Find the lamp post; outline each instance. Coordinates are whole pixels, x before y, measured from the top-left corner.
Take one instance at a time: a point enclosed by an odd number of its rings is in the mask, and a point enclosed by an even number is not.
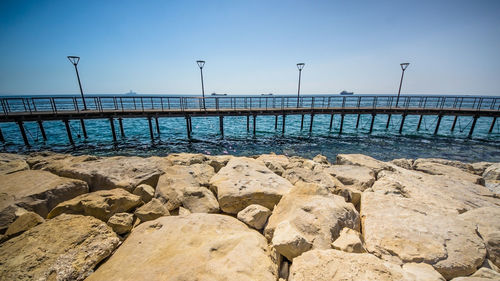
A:
[[[205,61],[201,60],[197,60],[199,61],[196,61],[200,69],[201,79],[202,90],[203,104],[203,109],[206,110],[205,104],[204,91],[204,87],[203,74],[202,70],[205,63]]]
[[[68,56],[69,61],[74,65],[78,81],[81,94],[84,107],[84,110],[87,110],[86,103],[85,101],[83,92],[79,75],[77,67],[77,65],[80,59],[80,57],[76,56]]]
[[[404,75],[404,73],[409,64],[410,63],[402,63],[400,64],[402,71],[402,73],[399,87],[397,99],[396,106],[397,108],[398,106],[400,96],[401,88]]]
[[[299,71],[298,89],[297,104],[297,108],[299,107],[300,93],[301,74],[301,72],[305,65],[305,63],[297,63],[297,67]]]

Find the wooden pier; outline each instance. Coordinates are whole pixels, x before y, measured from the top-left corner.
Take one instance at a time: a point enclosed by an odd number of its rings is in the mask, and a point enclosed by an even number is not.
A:
[[[113,140],[117,142],[117,136],[114,119],[118,119],[118,123],[121,137],[125,136],[122,120],[126,118],[144,118],[148,120],[150,137],[154,141],[154,131],[160,134],[159,118],[185,117],[187,136],[191,139],[192,129],[192,118],[214,116],[219,117],[219,129],[222,136],[224,135],[224,116],[246,116],[247,131],[250,132],[250,118],[253,119],[252,127],[254,136],[256,132],[256,117],[262,115],[275,115],[275,129],[278,130],[278,116],[282,118],[282,135],[285,135],[286,117],[290,115],[301,115],[301,131],[304,127],[304,115],[310,115],[309,131],[312,132],[315,115],[330,115],[330,131],[332,128],[334,115],[341,115],[339,134],[343,131],[345,115],[357,115],[356,129],[358,128],[361,114],[371,115],[369,134],[373,131],[375,115],[387,115],[387,129],[392,115],[402,115],[399,132],[403,130],[406,117],[410,115],[420,115],[417,130],[419,130],[424,115],[438,116],[434,133],[438,133],[442,117],[447,116],[455,116],[451,131],[455,128],[458,116],[471,116],[473,121],[468,135],[472,137],[478,117],[493,117],[489,132],[493,130],[496,120],[500,115],[500,97],[477,97],[465,96],[461,97],[433,96],[403,96],[396,107],[396,96],[305,96],[300,98],[288,96],[252,96],[194,97],[148,96],[130,97],[126,96],[118,97],[98,96],[84,97],[87,110],[83,110],[83,101],[81,97],[6,97],[0,98],[1,108],[0,122],[12,122],[17,123],[25,144],[30,146],[24,127],[24,122],[32,121],[37,122],[44,141],[48,138],[43,125],[43,121],[58,120],[64,122],[69,142],[74,145],[69,120],[79,120],[84,138],[88,138],[84,120],[91,119],[109,119]],[[5,137],[0,129],[0,141],[5,143]]]

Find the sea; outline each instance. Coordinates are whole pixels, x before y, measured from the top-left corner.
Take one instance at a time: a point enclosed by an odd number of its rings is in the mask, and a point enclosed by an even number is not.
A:
[[[118,141],[113,142],[109,119],[94,119],[85,121],[88,136],[85,140],[78,120],[69,121],[75,145],[70,145],[63,121],[45,121],[44,126],[48,139],[44,142],[36,122],[25,122],[25,127],[31,147],[25,146],[17,124],[0,122],[0,126],[6,142],[0,144],[0,152],[29,154],[28,153],[47,150],[62,153],[70,153],[75,155],[88,154],[102,156],[124,155],[129,156],[162,156],[178,152],[201,153],[211,155],[224,155],[249,156],[267,153],[272,153],[311,158],[318,154],[326,156],[333,163],[337,154],[350,153],[360,153],[385,161],[400,158],[440,158],[470,162],[489,161],[500,162],[500,119],[496,122],[493,131],[488,133],[493,118],[485,117],[478,118],[473,137],[468,138],[473,117],[459,117],[454,132],[451,131],[454,116],[443,116],[438,133],[434,136],[434,131],[437,121],[437,116],[424,116],[420,130],[417,131],[419,116],[410,115],[406,117],[402,134],[398,133],[402,116],[394,114],[391,118],[389,128],[386,129],[387,115],[376,115],[373,131],[369,134],[371,115],[361,115],[359,127],[355,129],[357,115],[345,115],[342,134],[339,134],[341,115],[335,115],[332,130],[329,129],[331,115],[315,115],[311,133],[310,130],[310,115],[305,115],[303,129],[300,128],[301,115],[287,115],[285,134],[282,134],[282,115],[278,119],[278,126],[275,130],[275,116],[258,116],[256,120],[256,133],[254,137],[252,119],[250,117],[250,130],[247,131],[246,116],[224,118],[224,137],[219,133],[219,117],[193,117],[191,139],[187,138],[186,122],[184,118],[159,118],[160,135],[154,127],[155,141],[151,141],[147,118],[123,118],[125,137],[121,136],[117,119],[115,125]]]

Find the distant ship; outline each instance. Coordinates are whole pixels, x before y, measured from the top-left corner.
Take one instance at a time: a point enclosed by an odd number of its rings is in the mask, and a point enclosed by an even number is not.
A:
[[[137,93],[132,91],[131,89],[128,93],[125,93],[126,96],[133,96],[137,95]]]
[[[211,96],[227,96],[227,94],[223,94],[211,93]]]
[[[355,93],[351,92],[348,92],[344,90],[345,91],[340,92],[340,95],[352,95]]]

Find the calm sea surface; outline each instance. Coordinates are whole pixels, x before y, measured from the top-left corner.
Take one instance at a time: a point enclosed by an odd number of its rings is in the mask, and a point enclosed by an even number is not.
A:
[[[83,138],[79,121],[70,122],[76,146],[69,145],[64,125],[62,121],[45,121],[44,125],[49,141],[44,142],[36,122],[26,122],[25,126],[32,148],[25,148],[18,126],[13,123],[0,123],[6,142],[0,145],[0,152],[27,153],[34,151],[47,150],[66,153],[102,155],[164,155],[177,152],[189,152],[211,154],[251,155],[274,152],[291,156],[295,155],[310,158],[318,154],[323,154],[333,161],[338,153],[363,153],[382,160],[402,158],[436,157],[470,162],[481,161],[493,161],[500,162],[500,119],[496,124],[492,134],[488,133],[492,118],[482,117],[478,119],[473,137],[467,138],[472,121],[472,117],[459,117],[454,132],[450,131],[454,118],[450,116],[443,117],[438,134],[434,135],[437,116],[424,116],[420,131],[416,131],[419,116],[407,116],[402,134],[398,134],[401,116],[392,115],[389,129],[386,129],[387,115],[377,115],[372,134],[368,134],[371,115],[362,115],[359,128],[355,129],[357,115],[345,115],[342,135],[338,134],[340,123],[340,115],[335,115],[333,129],[329,131],[330,115],[314,115],[313,132],[309,134],[310,116],[305,115],[304,130],[300,130],[301,115],[288,115],[286,119],[286,133],[282,136],[282,116],[278,120],[278,129],[275,131],[275,116],[257,116],[256,138],[252,131],[252,119],[249,133],[246,128],[246,117],[224,117],[224,139],[219,135],[219,117],[192,117],[193,132],[191,141],[187,140],[186,123],[184,118],[159,118],[161,135],[155,134],[155,143],[151,142],[147,119],[143,118],[123,119],[125,138],[121,138],[117,120],[115,124],[118,138],[118,143],[113,143],[109,121],[105,119],[86,120],[88,139]]]

